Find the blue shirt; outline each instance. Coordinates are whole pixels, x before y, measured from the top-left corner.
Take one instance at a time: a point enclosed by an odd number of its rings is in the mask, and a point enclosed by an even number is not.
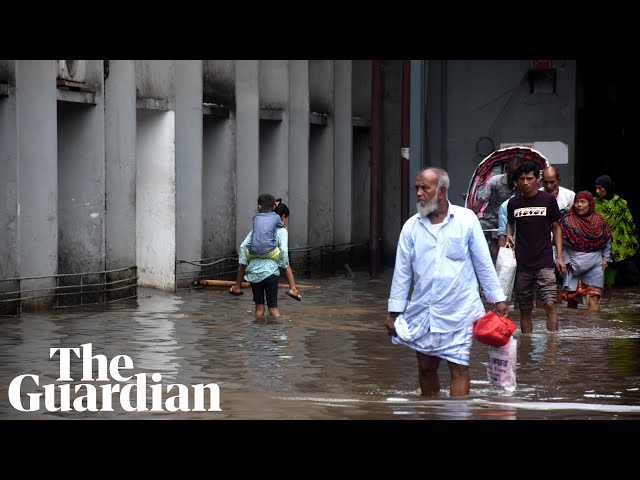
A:
[[[280,217],[274,212],[258,212],[253,218],[252,238],[249,246],[251,254],[266,254],[273,251],[277,247],[276,232],[278,228],[284,228],[284,225]]]
[[[276,231],[276,241],[277,245],[280,249],[280,260],[277,262],[268,258],[254,258],[249,262],[247,261],[246,250],[251,242],[253,230],[250,232],[240,246],[239,253],[239,263],[247,266],[245,273],[244,279],[251,283],[258,283],[272,275],[280,275],[280,268],[286,269],[289,265],[288,252],[288,232],[286,228],[278,228]]]
[[[508,202],[512,197],[507,198],[500,206],[498,212],[498,229],[497,234],[498,236],[503,235],[507,235],[506,229],[507,221],[507,206]],[[515,242],[515,230],[513,236]]]
[[[429,219],[418,214],[411,217],[403,226],[398,243],[395,267],[388,304],[388,312],[402,312],[397,319],[403,318],[417,337],[426,332],[449,333],[465,328],[479,319],[486,312],[479,293],[478,278],[486,300],[495,303],[506,300],[506,296],[501,288],[479,220],[472,210],[448,203],[449,210],[440,228],[434,228]],[[407,300],[413,277],[414,285],[411,298]]]

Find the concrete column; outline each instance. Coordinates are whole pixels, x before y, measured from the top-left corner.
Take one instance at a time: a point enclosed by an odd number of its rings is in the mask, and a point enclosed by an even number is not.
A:
[[[6,85],[6,95],[0,93],[0,189],[1,193],[0,199],[0,280],[19,276],[18,259],[18,146],[16,104],[15,73],[15,61],[6,62],[7,77],[0,80],[0,84]],[[3,284],[0,283],[0,289],[3,289]]]
[[[352,223],[352,179],[353,157],[353,131],[352,108],[352,60],[335,60],[335,96],[334,100],[335,116],[334,173],[334,199],[333,203],[334,217],[334,240],[336,244],[350,243],[352,239],[351,231]]]
[[[259,194],[259,95],[258,86],[259,60],[237,60],[236,65],[236,83],[235,87],[236,103],[236,178],[237,185],[236,194],[236,247],[237,249],[251,228],[251,220],[256,211],[257,200]]]
[[[323,123],[317,124],[312,122],[310,135],[309,190],[309,237],[311,246],[330,245],[334,244],[334,133],[335,123],[334,100],[334,60],[314,60],[309,62],[310,72],[310,106],[312,114],[318,114],[314,118],[319,118]]]
[[[176,259],[197,260],[202,259],[202,185],[203,163],[203,135],[202,94],[203,76],[201,60],[177,60],[175,68],[176,97]],[[177,264],[177,273],[195,270],[195,266],[188,264]],[[177,287],[186,287],[190,280],[186,275],[183,282],[179,274]]]
[[[58,185],[57,156],[57,107],[56,76],[57,66],[55,60],[18,60],[16,66],[16,90],[18,129],[18,153],[19,175],[18,179],[19,247],[20,277],[53,275],[57,274],[58,258]],[[55,279],[49,278],[38,280],[26,280],[22,282],[21,289],[51,288],[55,285]],[[53,302],[53,295],[23,303],[23,309],[28,310],[51,306]],[[45,295],[52,292],[44,291],[38,294]]]
[[[0,193],[0,248],[0,293],[4,292],[17,291],[19,287],[17,281],[5,282],[1,280],[19,277],[18,232],[18,148],[15,76],[15,61],[3,61],[0,69],[4,74],[0,80],[0,87],[5,88],[0,94]],[[17,302],[0,303],[0,315],[17,314]],[[1,294],[0,299],[5,299]]]
[[[288,205],[291,215],[289,226],[289,244],[290,248],[304,247],[309,245],[309,145],[310,129],[309,118],[309,60],[291,60],[289,70],[289,201]]]
[[[135,156],[136,142],[136,93],[134,60],[109,60],[105,87],[105,178],[106,200],[105,233],[106,269],[111,270],[130,267],[136,265],[136,160]]]

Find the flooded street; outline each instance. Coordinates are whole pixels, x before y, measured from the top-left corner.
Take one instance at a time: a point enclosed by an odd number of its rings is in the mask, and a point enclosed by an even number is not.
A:
[[[355,278],[340,276],[300,278],[298,283],[316,285],[315,289],[303,290],[301,303],[286,297],[284,288],[279,290],[280,319],[255,320],[250,288],[240,297],[231,297],[224,288],[208,287],[171,293],[140,287],[136,304],[112,306],[108,309],[76,310],[2,318],[0,333],[0,419],[320,419],[456,419],[486,420],[521,419],[640,419],[640,287],[618,288],[596,315],[559,305],[559,333],[546,333],[544,308],[534,310],[534,333],[525,335],[515,332],[518,343],[517,388],[512,394],[488,383],[486,372],[487,346],[474,340],[471,359],[471,393],[466,399],[450,400],[447,362],[440,363],[441,394],[433,399],[420,396],[415,352],[406,347],[392,345],[384,327],[392,270],[388,270],[372,281],[366,271],[355,271]],[[35,412],[19,412],[9,403],[9,384],[17,375],[38,375],[40,386],[59,382],[59,357],[49,358],[49,348],[76,347],[91,342],[93,355],[104,354],[109,361],[118,355],[130,356],[134,367],[126,375],[160,373],[162,384],[194,385],[216,383],[219,387],[220,411],[192,412],[124,412],[114,395],[114,412],[48,412],[42,404]],[[75,384],[81,383],[82,361],[72,354],[71,371]],[[28,392],[43,391],[25,380],[21,404],[29,406]],[[510,318],[519,326],[519,312],[511,310]]]

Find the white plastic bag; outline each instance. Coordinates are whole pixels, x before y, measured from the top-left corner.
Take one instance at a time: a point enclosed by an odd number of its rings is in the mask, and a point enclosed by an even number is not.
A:
[[[501,387],[510,392],[516,390],[516,378],[517,342],[512,336],[508,343],[502,347],[494,347],[490,346],[488,350],[487,375],[490,383]]]
[[[509,247],[500,247],[499,250],[496,262],[496,272],[502,288],[507,297],[507,301],[511,300],[516,274],[516,261],[514,249]]]

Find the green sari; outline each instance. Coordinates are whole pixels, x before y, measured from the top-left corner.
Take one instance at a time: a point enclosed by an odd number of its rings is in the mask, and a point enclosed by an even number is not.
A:
[[[595,197],[595,211],[603,216],[609,225],[612,237],[612,258],[614,262],[619,262],[634,255],[639,247],[635,224],[627,205],[627,201],[615,194],[612,198],[608,200]]]

